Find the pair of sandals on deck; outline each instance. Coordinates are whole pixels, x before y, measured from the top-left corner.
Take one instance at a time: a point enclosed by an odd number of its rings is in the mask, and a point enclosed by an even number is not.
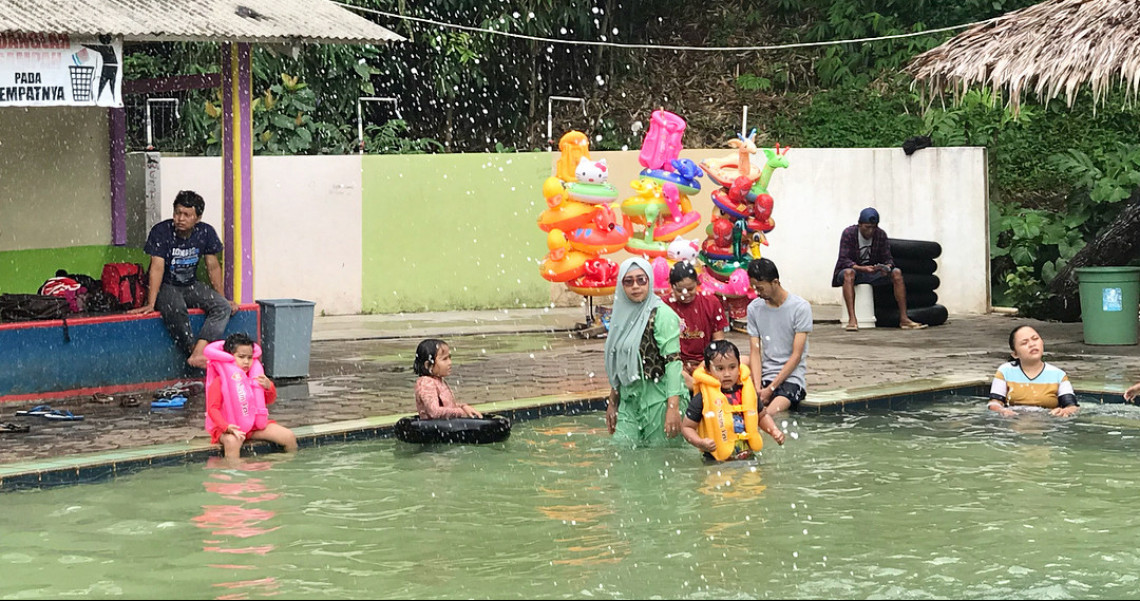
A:
[[[81,421],[85,416],[73,414],[70,410],[57,410],[53,409],[48,405],[40,405],[27,410],[20,410],[15,412],[15,416],[37,416],[54,421]],[[16,430],[5,430],[14,432]]]
[[[197,387],[203,387],[200,382],[188,382],[161,389],[154,394],[154,399],[149,406],[153,409],[182,409],[187,402],[190,391]],[[33,407],[29,409],[16,411],[15,415],[19,417],[37,416],[53,421],[81,421],[85,419],[83,415],[77,415],[68,410],[57,410],[45,404]],[[26,433],[30,431],[30,427],[23,424],[5,422],[0,424],[0,434],[15,433]],[[141,394],[128,394],[117,398],[118,404],[125,408],[141,406]],[[91,402],[103,405],[107,405],[116,402],[116,397],[105,393],[95,393],[90,398]]]
[[[151,409],[179,409],[184,407],[187,402],[190,391],[204,386],[199,382],[190,382],[178,384],[158,390],[153,395],[154,400],[150,404]],[[127,408],[140,406],[142,394],[130,394],[119,398],[119,405]],[[115,396],[103,393],[94,393],[91,398],[92,402],[99,404],[110,404],[115,402]]]
[[[183,392],[165,389],[155,393],[155,399],[150,404],[151,409],[178,408],[183,408],[188,400]],[[134,394],[120,397],[119,406],[126,408],[138,407],[143,403],[140,399],[141,395]],[[109,404],[114,403],[115,399],[112,395],[101,393],[92,394],[92,401],[99,404]]]

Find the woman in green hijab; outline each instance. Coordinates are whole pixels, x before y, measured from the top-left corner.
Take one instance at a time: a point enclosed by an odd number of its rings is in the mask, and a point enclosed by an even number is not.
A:
[[[607,426],[611,434],[636,444],[659,443],[676,436],[682,422],[679,407],[682,399],[687,402],[689,394],[682,380],[682,363],[680,359],[680,321],[676,313],[652,292],[651,265],[643,258],[630,258],[621,264],[605,349],[605,364],[611,388],[606,414]]]

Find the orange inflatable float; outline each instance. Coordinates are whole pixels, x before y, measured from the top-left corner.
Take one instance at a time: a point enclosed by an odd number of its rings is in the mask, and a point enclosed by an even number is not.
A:
[[[582,276],[585,272],[585,263],[593,257],[584,253],[572,249],[563,232],[557,229],[553,229],[548,233],[547,243],[549,250],[540,267],[540,276],[551,282],[566,282]]]
[[[544,184],[543,191],[548,207],[538,218],[537,222],[542,231],[549,232],[554,229],[559,229],[565,231],[572,231],[590,222],[597,208],[596,206],[569,200],[562,181],[555,177],[549,177]]]
[[[630,238],[631,228],[629,217],[625,215],[621,224],[616,221],[613,209],[608,205],[601,205],[596,208],[591,221],[565,235],[567,240],[573,249],[592,254],[602,254],[614,252],[625,247]]]

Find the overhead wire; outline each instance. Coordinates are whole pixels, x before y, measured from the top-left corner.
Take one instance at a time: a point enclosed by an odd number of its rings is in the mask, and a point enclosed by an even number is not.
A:
[[[920,31],[882,36],[811,42],[799,42],[783,44],[750,46],[695,46],[621,43],[602,40],[580,40],[544,37],[445,22],[432,19],[382,11],[331,0],[333,4],[352,10],[374,14],[394,19],[409,21],[458,30],[490,34],[551,44],[558,44],[633,49],[718,52],[767,51],[881,41],[886,40],[910,38],[952,31],[989,23],[1003,17],[1001,16],[975,22]]]

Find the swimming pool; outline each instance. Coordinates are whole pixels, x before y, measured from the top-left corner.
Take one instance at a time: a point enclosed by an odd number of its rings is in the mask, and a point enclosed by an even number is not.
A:
[[[1133,490],[1140,479],[1134,456],[1140,445],[1140,408],[1122,405],[1090,405],[1073,421],[1033,413],[1006,420],[982,411],[983,400],[958,398],[899,410],[780,418],[796,436],[780,449],[768,440],[760,462],[706,466],[692,448],[624,449],[610,443],[601,413],[519,422],[509,442],[490,446],[416,448],[388,439],[304,449],[296,456],[253,459],[244,471],[197,464],[151,470],[108,483],[0,494],[0,595],[7,597],[252,598],[477,598],[1034,597],[1136,597],[1140,589]]]

